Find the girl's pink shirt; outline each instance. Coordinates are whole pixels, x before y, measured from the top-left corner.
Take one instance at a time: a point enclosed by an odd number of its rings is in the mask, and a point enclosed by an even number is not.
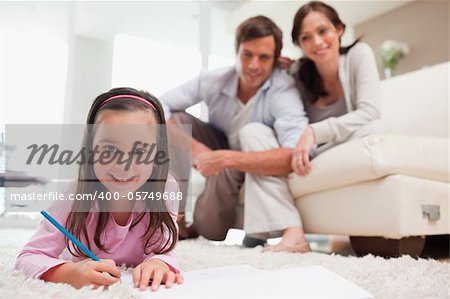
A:
[[[111,215],[101,236],[101,240],[108,253],[101,250],[95,245],[94,237],[96,218],[96,213],[90,213],[87,219],[87,226],[86,226],[91,248],[89,249],[100,259],[113,259],[118,266],[124,264],[129,267],[134,267],[145,261],[153,259],[158,259],[164,261],[174,273],[179,273],[179,267],[174,250],[164,254],[155,254],[154,251],[157,250],[157,246],[150,247],[146,250],[149,254],[144,253],[144,243],[141,239],[141,237],[147,229],[149,221],[149,213],[137,225],[130,229],[132,221],[139,215],[138,212],[132,212],[125,226],[118,225]],[[70,261],[76,262],[86,259],[85,257],[78,257],[73,255],[68,251],[64,235],[46,219],[42,219],[36,232],[18,255],[15,265],[15,269],[22,271],[28,276],[34,278],[39,278],[50,269],[54,267]],[[65,225],[70,211],[52,211],[51,207],[48,212],[54,218],[61,224]],[[176,182],[173,178],[169,177],[166,184],[165,192],[178,192],[178,186]],[[176,226],[176,220],[178,208],[178,203],[167,204],[173,220]],[[162,238],[164,243],[170,238],[169,234],[165,233]],[[161,233],[157,231],[152,238],[159,238]],[[86,246],[86,242],[79,240]]]

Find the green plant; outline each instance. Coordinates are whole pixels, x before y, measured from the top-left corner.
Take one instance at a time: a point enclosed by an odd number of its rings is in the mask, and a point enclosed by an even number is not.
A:
[[[399,61],[407,55],[409,54],[409,48],[406,44],[390,40],[386,40],[381,46],[381,57],[383,66],[385,69],[389,69],[393,71],[395,70],[397,66]]]

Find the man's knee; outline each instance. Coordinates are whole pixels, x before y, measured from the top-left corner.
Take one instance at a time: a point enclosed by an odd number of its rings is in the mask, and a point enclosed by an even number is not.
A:
[[[209,240],[217,241],[221,241],[225,240],[228,231],[228,227],[223,225],[216,217],[206,217],[202,217],[206,215],[199,215],[198,213],[194,213],[194,228],[200,235]]]
[[[259,135],[259,132],[263,132],[267,130],[267,129],[271,130],[270,128],[261,123],[253,122],[251,123],[246,124],[240,129],[239,133],[240,143],[244,142],[249,139],[254,138]]]
[[[177,124],[191,124],[193,116],[184,111],[179,111],[177,112],[172,112],[170,118]]]
[[[254,123],[249,123],[243,126],[239,132],[239,138],[242,150],[245,151],[253,151],[264,150],[268,147],[278,147],[278,142],[276,139],[274,131],[269,127],[261,123]]]
[[[210,240],[220,241],[225,239],[229,228],[233,226],[236,216],[236,208],[239,203],[239,191],[243,183],[245,175],[241,172],[231,169],[225,169],[216,176],[208,177],[206,183],[206,187],[204,191],[197,199],[195,206],[193,218],[194,218],[194,226],[197,232],[204,237]]]

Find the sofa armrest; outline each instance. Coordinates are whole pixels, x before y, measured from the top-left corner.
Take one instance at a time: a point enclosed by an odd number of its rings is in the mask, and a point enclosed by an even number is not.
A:
[[[374,135],[344,143],[329,150],[312,160],[312,172],[307,177],[300,177],[291,173],[288,178],[289,187],[295,198],[308,194],[380,178],[392,174],[401,174],[439,181],[450,182],[449,173],[449,159],[448,155],[449,139],[438,137],[427,137],[392,135]]]

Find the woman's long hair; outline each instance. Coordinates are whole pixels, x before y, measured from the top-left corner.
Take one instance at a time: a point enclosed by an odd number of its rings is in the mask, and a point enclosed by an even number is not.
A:
[[[153,114],[158,125],[157,142],[157,152],[162,151],[168,156],[168,145],[164,114],[162,106],[157,98],[145,91],[139,91],[132,88],[115,88],[98,96],[93,102],[88,115],[83,144],[83,148],[86,158],[93,147],[93,140],[95,133],[94,125],[100,113],[107,110],[126,111],[145,111]],[[148,254],[147,249],[156,245],[156,254],[169,252],[176,246],[177,238],[177,231],[176,226],[163,200],[145,200],[145,210],[141,212],[131,225],[130,230],[140,222],[146,220],[148,214],[149,221],[147,229],[141,237],[144,243],[144,251]],[[82,200],[75,201],[66,223],[68,230],[76,237],[86,242],[88,247],[91,248],[86,227],[89,214],[94,205],[100,205],[100,211],[94,213],[99,216],[94,222],[96,226],[93,238],[96,246],[103,251],[108,252],[101,240],[101,236],[111,215],[106,210],[107,201],[99,200]],[[87,162],[80,165],[76,194],[92,194],[96,191],[108,192],[95,175],[92,163]],[[163,194],[164,192],[169,170],[169,163],[154,163],[151,175],[138,191],[150,192]],[[137,96],[146,100],[156,109],[154,110],[147,104],[131,98],[126,97],[103,104],[105,100],[117,95],[128,95]],[[66,243],[70,252],[77,256],[87,256],[79,248],[72,244],[74,253],[69,245],[69,241],[66,237]],[[170,236],[165,242],[162,238],[167,232]],[[155,238],[156,232],[160,232],[160,238]]]
[[[332,7],[320,1],[311,1],[300,8],[297,12],[294,18],[292,31],[291,34],[292,40],[295,45],[300,46],[299,36],[301,32],[302,23],[305,17],[312,11],[319,12],[325,15],[336,28],[342,28],[344,33],[346,26],[341,20],[336,10]],[[298,71],[294,75],[296,79],[303,83],[304,86],[311,96],[311,103],[315,103],[320,97],[330,95],[323,87],[323,81],[313,61],[306,57],[299,58],[299,66]],[[360,41],[362,37],[358,37],[351,45],[345,47],[339,46],[339,54],[346,54],[354,45]],[[339,38],[339,44],[341,44],[341,38]]]

